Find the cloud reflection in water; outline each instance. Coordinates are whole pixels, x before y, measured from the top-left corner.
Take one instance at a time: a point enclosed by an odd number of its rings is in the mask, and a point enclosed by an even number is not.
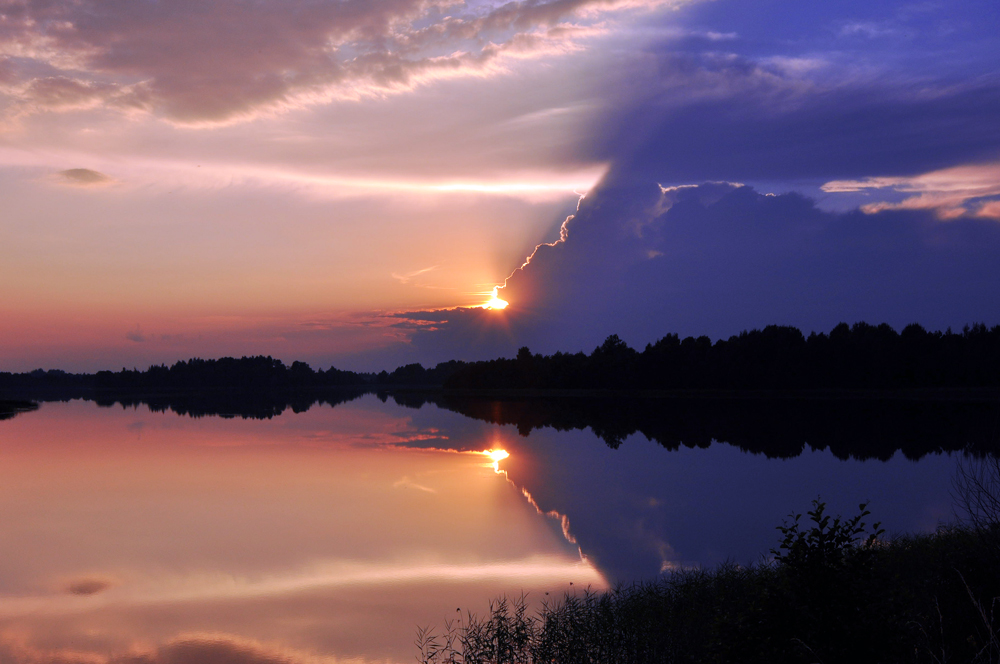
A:
[[[560,592],[570,585],[604,587],[604,579],[478,455],[404,446],[409,439],[426,445],[430,434],[412,423],[405,412],[370,397],[335,409],[319,408],[262,422],[186,418],[139,409],[99,409],[88,403],[44,404],[40,412],[5,423],[0,451],[0,499],[5,535],[0,542],[0,662],[145,662],[159,664],[336,660],[409,661],[416,624],[439,624],[459,607],[481,613],[495,594]]]

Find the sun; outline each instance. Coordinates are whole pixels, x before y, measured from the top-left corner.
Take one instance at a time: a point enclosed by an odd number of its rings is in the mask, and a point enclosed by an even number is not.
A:
[[[508,302],[498,297],[498,286],[493,287],[491,299],[481,306],[485,309],[502,310],[508,306]]]

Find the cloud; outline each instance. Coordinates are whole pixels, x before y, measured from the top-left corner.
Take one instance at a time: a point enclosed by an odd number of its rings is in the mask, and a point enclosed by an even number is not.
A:
[[[982,217],[1000,218],[998,211],[1000,192],[1000,162],[985,164],[965,165],[909,177],[873,177],[860,180],[832,181],[823,185],[822,190],[828,192],[854,192],[886,189],[916,195],[907,197],[899,202],[872,202],[861,207],[865,212],[874,213],[886,210],[933,210],[942,218],[955,218],[969,213]]]
[[[71,594],[87,596],[99,593],[113,586],[114,582],[105,578],[81,578],[73,581],[67,584],[66,591]]]
[[[94,170],[83,168],[74,168],[60,171],[56,174],[62,183],[71,185],[84,187],[104,185],[113,183],[114,179],[103,173]]]
[[[212,635],[203,637],[191,637],[179,639],[161,647],[152,653],[136,655],[115,657],[108,664],[293,664],[313,661],[320,658],[310,657],[302,654],[269,648],[253,641],[237,639],[233,637]]]
[[[857,21],[843,24],[838,31],[838,36],[843,37],[861,37],[873,39],[898,35],[900,29],[887,22]]]
[[[248,5],[238,0],[220,0],[210,3],[156,3],[25,0],[7,5],[0,31],[0,81],[23,112],[85,108],[97,105],[156,112],[181,123],[223,122],[338,97],[384,94],[443,77],[492,75],[503,69],[503,58],[537,57],[576,50],[578,41],[601,31],[596,25],[604,15],[684,4],[687,0],[526,0],[479,6],[450,0],[348,0],[343,2],[266,0]]]
[[[857,179],[874,176],[912,176],[971,163],[993,162],[1000,154],[1000,128],[994,120],[1000,112],[1000,86],[993,74],[996,57],[995,20],[979,20],[973,7],[941,7],[914,14],[905,3],[890,3],[876,12],[859,12],[856,6],[833,3],[811,5],[778,0],[767,7],[769,19],[761,22],[760,9],[733,2],[699,3],[686,10],[669,28],[650,31],[659,40],[621,51],[603,82],[609,103],[590,133],[593,158],[614,163],[616,168],[670,184],[717,180],[760,182]],[[676,38],[706,30],[723,35],[738,29],[737,38],[720,42]],[[845,35],[877,35],[880,39],[845,39]],[[921,34],[919,45],[910,37]]]
[[[135,329],[127,332],[125,336],[127,340],[137,343],[143,343],[149,340],[149,337],[143,333],[138,324]]]
[[[752,58],[714,53],[688,54],[667,51],[650,53],[623,64],[622,81],[611,95],[620,99],[593,128],[590,147],[593,158],[614,163],[617,170],[672,183],[713,180],[745,181],[842,180],[884,175],[912,176],[971,163],[995,161],[1000,151],[1000,128],[994,120],[1000,113],[1000,86],[990,83],[956,84],[953,80],[896,82],[859,74],[844,66],[824,66],[820,58]],[[827,80],[830,71],[841,72],[838,78]]]
[[[409,314],[411,321],[436,319],[434,328],[414,326],[411,343],[423,356],[435,358],[511,355],[523,344],[538,352],[591,350],[612,332],[639,347],[670,332],[719,338],[772,323],[795,325],[808,330],[828,330],[841,321],[888,322],[898,328],[915,321],[936,329],[984,320],[995,324],[1000,306],[1000,261],[1000,224],[968,215],[944,222],[931,210],[914,209],[837,213],[823,211],[810,199],[798,194],[766,195],[744,185],[721,183],[666,188],[654,182],[610,179],[581,201],[579,212],[565,222],[562,241],[540,245],[526,263],[509,277],[498,295],[511,304],[503,313],[473,309],[447,311],[445,315]]]
[[[324,662],[334,663],[334,659],[285,648],[277,648],[254,641],[227,635],[210,634],[184,636],[149,651],[109,656],[74,650],[51,650],[32,647],[9,639],[0,642],[0,660],[12,664],[320,664]]]
[[[1000,201],[994,200],[986,202],[981,205],[976,213],[977,216],[991,218],[1000,220]]]
[[[589,156],[611,165],[606,177],[562,228],[560,242],[540,245],[498,294],[511,305],[504,313],[456,309],[434,327],[414,325],[411,341],[418,354],[444,360],[448,348],[470,357],[511,356],[521,344],[541,352],[590,350],[612,332],[639,346],[668,332],[721,337],[774,322],[826,330],[842,320],[886,321],[901,326],[914,321],[940,328],[979,320],[997,311],[1000,237],[995,222],[1000,144],[1000,88],[991,77],[972,78],[966,68],[914,68],[928,56],[905,47],[894,59],[878,61],[868,39],[845,45],[842,34],[815,35],[815,46],[802,51],[780,37],[754,33],[754,21],[727,21],[725,9],[712,3],[695,6],[696,25],[723,34],[739,23],[739,37],[724,44],[734,51],[676,36],[692,27],[674,26],[661,42],[620,55],[604,94],[611,100],[590,130]],[[766,195],[736,182],[781,183],[781,190],[811,188],[820,193],[865,200],[863,208],[838,213],[821,210],[814,200],[800,194]],[[985,63],[988,58],[969,45],[968,62]],[[788,17],[800,41],[811,31]],[[793,3],[778,3],[800,19],[804,11]],[[826,26],[857,24],[832,14]],[[907,35],[884,33],[895,49]],[[921,29],[941,27],[935,14]],[[933,48],[956,48],[953,40]]]
[[[433,494],[438,492],[436,489],[419,484],[413,481],[409,477],[405,476],[393,484],[393,488],[407,488]],[[440,436],[435,436],[430,438],[430,440],[440,440]]]
[[[434,265],[426,268],[420,269],[400,275],[394,272],[390,275],[402,284],[407,284],[414,278],[418,276],[432,271],[438,268],[438,265]]]
[[[41,110],[60,111],[83,110],[102,106],[106,106],[123,110],[148,108],[149,99],[148,90],[142,85],[125,85],[96,81],[82,80],[60,75],[32,79],[15,91],[23,112],[29,112]]]

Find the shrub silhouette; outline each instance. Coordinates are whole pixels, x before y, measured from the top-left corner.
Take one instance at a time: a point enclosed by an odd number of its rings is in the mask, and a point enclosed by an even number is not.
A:
[[[867,525],[867,502],[859,505],[859,514],[847,519],[827,515],[825,503],[816,498],[805,522],[795,513],[778,528],[782,536],[772,559],[749,566],[727,563],[712,569],[680,570],[650,582],[617,587],[602,593],[567,594],[561,601],[543,605],[536,614],[529,614],[526,599],[493,601],[488,617],[469,615],[466,623],[447,623],[445,635],[435,636],[425,629],[418,634],[419,661],[428,664],[636,664],[704,662],[740,662],[744,664],[783,662],[996,662],[1000,656],[1000,635],[992,608],[1000,601],[1000,572],[974,529],[961,527],[940,530],[934,534],[884,539],[879,524]]]
[[[783,534],[783,539],[776,549],[770,549],[776,562],[793,570],[810,572],[842,568],[850,554],[861,548],[870,548],[885,531],[880,528],[880,523],[876,522],[869,532],[863,519],[871,514],[867,502],[859,504],[859,514],[845,521],[839,515],[833,519],[825,513],[826,503],[817,498],[812,501],[813,509],[806,513],[813,525],[807,529],[800,528],[801,514],[790,514],[791,522],[784,522],[776,528]]]

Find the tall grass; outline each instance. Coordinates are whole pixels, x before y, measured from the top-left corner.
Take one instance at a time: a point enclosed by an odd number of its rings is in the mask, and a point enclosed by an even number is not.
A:
[[[622,585],[603,593],[584,591],[529,611],[528,597],[494,599],[486,616],[469,615],[463,623],[451,623],[440,636],[424,630],[418,636],[418,661],[427,664],[619,664],[701,662],[779,663],[783,662],[1000,662],[1000,569],[980,530],[970,526],[944,528],[933,534],[873,540],[863,531],[849,540],[840,539],[835,555],[812,556],[806,550],[749,566],[727,563],[712,569],[679,571],[650,582]],[[801,541],[825,532],[827,543],[837,541],[832,526],[859,525],[857,520],[830,522],[819,507],[809,514],[813,524]]]

